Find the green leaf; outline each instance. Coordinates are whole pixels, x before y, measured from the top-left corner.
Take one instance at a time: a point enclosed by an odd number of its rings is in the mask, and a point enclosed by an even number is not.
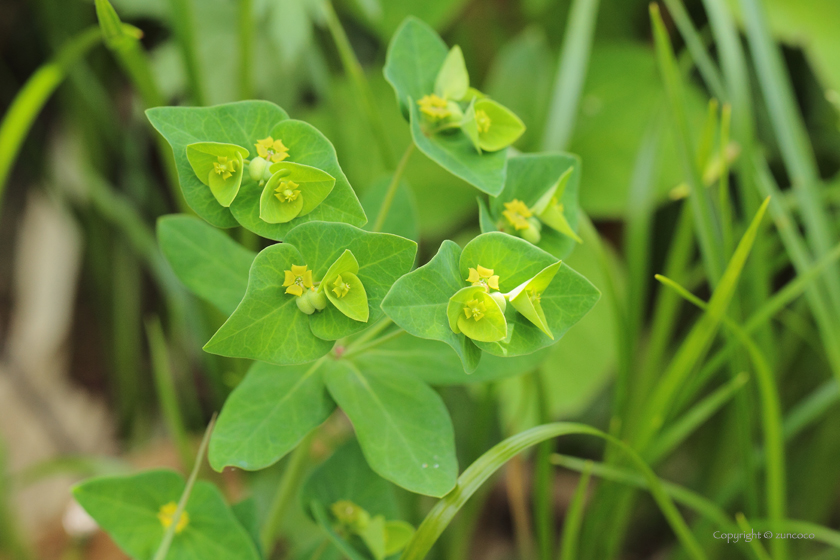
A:
[[[309,326],[309,317],[298,309],[293,295],[284,293],[284,271],[291,270],[292,265],[307,265],[314,268],[293,245],[284,243],[270,246],[259,253],[250,269],[248,285],[244,298],[234,312],[203,348],[208,352],[224,356],[254,359],[282,365],[288,365],[305,363],[326,355],[334,344],[315,336]]]
[[[364,286],[358,277],[349,271],[336,276],[333,282],[329,282],[326,292],[327,297],[340,312],[352,320],[367,323],[369,316],[368,299]]]
[[[328,306],[322,311],[315,313],[309,317],[309,324],[315,335],[326,340],[336,340],[362,330],[382,316],[381,302],[395,281],[410,270],[414,262],[417,247],[415,242],[390,234],[368,232],[346,224],[314,222],[295,227],[286,237],[286,242],[298,248],[304,261],[312,269],[315,280],[321,280],[334,262],[348,249],[360,265],[357,274],[367,296],[368,323],[351,319],[333,306]]]
[[[385,555],[389,556],[402,550],[408,543],[416,532],[413,526],[406,522],[405,521],[387,521],[385,524]]]
[[[483,356],[480,363],[473,373],[467,374],[458,356],[449,350],[443,342],[419,338],[412,336],[402,336],[350,358],[361,371],[399,371],[407,375],[412,375],[432,385],[439,386],[464,385],[499,380],[531,372],[543,362],[549,354],[547,349],[523,356],[508,358],[502,358],[488,354]]]
[[[462,250],[454,242],[446,240],[430,262],[396,281],[390,291],[382,302],[382,309],[395,323],[416,337],[442,341],[452,347],[462,362],[464,370],[469,373],[475,370],[481,357],[481,353],[471,340],[462,334],[457,334],[449,327],[447,311],[449,299],[465,285],[458,268],[458,261]]]
[[[556,186],[559,192],[558,182],[566,176],[565,185],[558,200],[563,207],[563,215],[572,230],[576,230],[578,223],[578,194],[581,172],[580,158],[572,154],[554,153],[538,153],[516,156],[508,160],[506,180],[504,190],[491,201],[490,212],[494,227],[485,231],[496,231],[499,225],[510,226],[503,216],[504,204],[515,199],[520,200],[531,209],[539,206],[541,199]],[[569,255],[576,245],[575,239],[551,228],[544,227],[541,232],[541,240],[535,245],[558,258],[564,258]],[[570,175],[564,175],[571,170]]]
[[[499,283],[501,292],[508,292],[529,280],[545,268],[557,262],[555,258],[522,239],[499,232],[491,232],[476,237],[463,250],[459,263],[461,278],[468,278],[469,268],[474,268],[478,265],[492,269],[500,276]],[[589,312],[598,300],[601,294],[590,282],[563,263],[541,298],[541,304],[545,314],[547,326],[557,341],[573,325]],[[514,356],[530,353],[553,343],[552,339],[509,305],[505,312],[508,322],[508,338],[499,342],[476,342],[477,347],[498,356]]]
[[[413,98],[409,98],[410,123],[412,138],[418,148],[427,156],[452,174],[466,181],[482,191],[494,196],[498,195],[504,186],[506,166],[506,151],[502,150],[481,154],[477,153],[469,138],[459,131],[449,132],[429,133],[423,130],[423,120]]]
[[[359,264],[352,252],[347,248],[331,265],[323,277],[319,290],[321,291],[325,290],[327,285],[336,279],[337,276],[348,272],[355,274],[359,272]]]
[[[298,215],[302,216],[308,214],[317,208],[331,192],[336,182],[335,178],[324,171],[317,168],[301,164],[284,161],[271,165],[270,170],[272,174],[271,179],[267,182],[260,199],[260,219],[271,224],[286,223]],[[298,191],[295,200],[290,203],[284,203],[282,199],[275,195],[284,193],[275,192],[276,188]],[[292,215],[284,207],[294,207],[295,211]]]
[[[509,295],[510,301],[514,308],[553,340],[554,336],[547,324],[546,318],[540,302],[541,295],[550,284],[562,264],[558,262],[545,268],[532,279],[516,288]]]
[[[194,172],[201,182],[208,186],[216,199],[222,206],[229,207],[239,190],[244,174],[244,165],[243,158],[248,157],[249,153],[247,149],[231,144],[212,142],[199,142],[186,146],[187,158]],[[224,175],[228,173],[230,174],[226,179]],[[216,168],[222,166],[220,170]]]
[[[153,556],[164,535],[164,528],[158,516],[162,506],[177,503],[185,486],[183,478],[175,472],[166,470],[153,470],[130,476],[110,476],[90,479],[74,487],[73,494],[78,502],[127,554],[137,560],[147,560]],[[189,519],[181,532],[175,534],[167,556],[167,560],[192,560],[196,558],[212,558],[222,560],[257,560],[259,555],[252,540],[225,503],[220,491],[210,482],[198,481],[195,485],[184,510]]]
[[[336,406],[327,394],[318,361],[314,364],[282,367],[255,361],[245,377],[225,401],[210,441],[208,455],[211,466],[220,473],[227,465],[248,470],[260,470],[275,463],[297,446],[308,433],[326,420]]]
[[[300,493],[300,503],[304,511],[310,514],[309,505],[314,499],[328,506],[342,500],[348,500],[361,507],[372,515],[382,515],[389,519],[397,518],[398,509],[393,486],[374,472],[368,465],[356,440],[352,439],[334,452],[331,456],[314,470],[304,484]]]
[[[390,233],[416,241],[419,239],[419,222],[416,199],[407,181],[402,180],[399,185],[393,199],[392,204],[381,230],[383,232]],[[367,215],[372,216],[377,216],[391,179],[387,177],[374,183],[362,197],[362,205]],[[374,225],[372,221],[365,225],[365,229],[370,231]]]
[[[162,252],[178,278],[190,291],[214,305],[226,315],[230,315],[235,309],[244,296],[248,281],[248,272],[257,254],[244,248],[225,234],[201,220],[188,215],[170,215],[159,218],[157,224],[157,236]]]
[[[381,476],[413,492],[440,497],[449,492],[455,485],[457,473],[453,427],[447,410],[438,394],[418,379],[403,375],[396,371],[384,372],[362,372],[348,361],[328,362],[325,378],[330,393],[351,421],[364,454],[371,468]]]
[[[248,497],[234,504],[230,507],[231,511],[249,535],[252,541],[260,554],[260,558],[262,558],[260,539],[260,529],[256,501],[253,497]]]
[[[489,121],[489,129],[482,131],[479,127],[479,144],[482,149],[489,152],[499,151],[513,144],[525,131],[525,125],[517,115],[499,103],[488,98],[476,100],[475,105],[476,114],[482,111]]]
[[[462,288],[450,298],[447,310],[450,328],[457,333],[463,333],[472,340],[487,342],[496,342],[505,338],[507,333],[507,323],[503,312],[496,300],[488,294],[482,286]]]
[[[469,85],[469,77],[463,54],[459,46],[455,45],[448,53],[436,77],[434,91],[439,96],[445,99],[460,100],[466,96]]]
[[[395,92],[399,106],[405,118],[409,119],[409,99],[419,100],[425,95],[433,92],[438,74],[448,54],[448,50],[444,42],[432,28],[417,18],[409,17],[402,23],[389,44],[383,73]]]
[[[476,122],[475,101],[473,98],[464,114],[460,127],[461,131],[466,135],[479,154],[481,154],[482,147],[481,149],[477,120]]]
[[[343,222],[362,227],[367,221],[364,211],[339,164],[334,147],[326,137],[312,125],[302,121],[290,119],[281,122],[269,131],[273,138],[282,140],[288,150],[289,158],[271,166],[272,171],[283,168],[283,164],[290,163],[300,164],[321,170],[336,180],[335,184],[322,201],[310,210],[303,190],[304,205],[298,217],[289,222],[272,224],[260,219],[260,200],[264,189],[255,183],[243,185],[240,194],[231,206],[231,211],[242,226],[264,237],[279,241],[295,226],[311,221]],[[327,186],[322,184],[316,190],[316,195],[311,201],[317,201]]]
[[[173,150],[182,191],[189,206],[202,218],[217,227],[228,228],[238,225],[228,209],[221,205],[210,190],[196,175],[187,158],[187,145],[199,142],[211,142],[228,143],[247,148],[252,157],[256,156],[255,142],[270,135],[272,129],[279,122],[288,119],[287,112],[272,103],[264,101],[244,101],[211,107],[158,107],[147,110],[146,115],[151,123],[169,143]]]

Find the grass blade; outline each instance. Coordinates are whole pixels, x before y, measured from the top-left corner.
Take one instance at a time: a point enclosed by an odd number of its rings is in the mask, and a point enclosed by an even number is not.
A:
[[[544,150],[553,151],[563,151],[570,141],[575,124],[580,97],[583,90],[600,0],[573,0],[570,9],[564,37],[542,145]]]
[[[565,517],[561,541],[562,545],[561,552],[559,560],[576,560],[578,557],[578,543],[580,535],[586,499],[586,493],[591,475],[592,461],[587,461],[584,465],[577,487]]]
[[[196,52],[196,41],[194,31],[194,21],[192,0],[170,0],[169,3],[171,16],[170,21],[182,52],[189,85],[193,100],[198,105],[206,105],[201,69]]]
[[[1,204],[7,178],[13,163],[34,121],[51,95],[66,76],[69,68],[102,40],[102,32],[94,27],[84,31],[63,45],[53,60],[39,67],[17,94],[8,109],[0,126],[0,202]]]
[[[702,559],[705,555],[670,498],[651,469],[639,455],[625,443],[597,429],[581,424],[559,422],[538,426],[504,440],[484,454],[462,473],[455,488],[435,504],[424,520],[401,556],[401,560],[422,560],[456,514],[466,502],[487,479],[510,459],[524,450],[545,440],[570,434],[589,435],[602,439],[621,448],[643,474],[659,507],[684,547],[691,553],[692,557]]]
[[[757,560],[773,560],[770,556],[756,539],[751,539],[748,543],[752,552]],[[741,531],[752,533],[752,528],[743,513],[735,514],[737,523]]]

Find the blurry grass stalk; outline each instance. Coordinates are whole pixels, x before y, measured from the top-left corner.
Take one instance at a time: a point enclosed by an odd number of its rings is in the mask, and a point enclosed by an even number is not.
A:
[[[592,469],[592,461],[587,461],[584,465],[574,494],[565,515],[561,539],[561,553],[557,560],[578,560],[578,543],[580,539],[580,534],[586,502],[586,497]]]
[[[18,517],[15,511],[11,498],[12,489],[11,484],[12,478],[7,471],[7,454],[5,441],[0,438],[0,557],[8,556],[9,560],[29,560],[33,558],[32,554],[22,537],[22,533],[16,521]]]
[[[193,7],[192,0],[169,0],[171,16],[170,20],[183,57],[190,91],[195,104],[201,106],[206,105],[206,97],[204,92],[201,67],[197,56]]]
[[[248,100],[253,96],[252,89],[253,42],[252,38],[254,30],[253,0],[238,0],[238,29],[239,51],[239,96],[241,100]]]
[[[173,539],[182,514],[183,514],[199,472],[202,465],[204,456],[216,421],[216,415],[214,414],[207,427],[194,462],[192,470],[188,479],[184,490],[179,500],[176,511],[172,516],[171,521],[164,534],[162,541],[152,560],[165,560]]]
[[[365,113],[369,124],[374,134],[385,167],[392,170],[397,163],[381,115],[377,110],[373,95],[363,69],[356,56],[330,0],[322,0],[322,6],[330,33],[336,45],[343,66],[352,83],[359,104]]]
[[[141,282],[142,278],[140,266],[133,252],[129,250],[123,238],[117,238],[112,245],[112,311],[110,323],[112,331],[113,363],[115,377],[113,390],[118,409],[120,432],[135,440],[140,434],[131,432],[142,426],[139,404],[142,400],[142,391],[140,378],[141,336],[140,332],[142,292]]]
[[[555,535],[554,500],[554,469],[548,458],[554,452],[552,440],[547,440],[537,445],[537,451],[534,461],[534,474],[532,490],[532,496],[538,551],[538,557],[542,560],[554,560]],[[552,420],[549,408],[548,397],[549,391],[543,380],[540,370],[536,369],[531,375],[534,381],[539,419],[539,423],[548,423]]]
[[[655,501],[682,545],[690,552],[692,558],[702,559],[706,557],[672,500],[664,490],[655,474],[640,456],[626,443],[588,425],[563,422],[556,422],[535,427],[510,437],[501,442],[485,453],[462,473],[454,490],[439,500],[426,516],[404,551],[400,560],[422,560],[426,555],[457,513],[475,492],[504,464],[523,451],[546,440],[566,435],[589,435],[605,441],[622,449],[648,482]]]
[[[760,397],[761,411],[767,467],[767,476],[765,493],[770,522],[779,522],[786,517],[786,473],[780,399],[775,379],[766,359],[753,341],[740,325],[724,317],[723,323],[737,338],[746,349],[753,364]],[[707,312],[710,306],[677,284],[664,277],[657,276],[658,280],[676,291],[688,301]],[[773,539],[771,546],[777,560],[788,558],[787,543],[786,539]]]
[[[387,189],[372,229],[373,232],[381,232],[402,179],[415,146],[414,141],[410,142],[402,156],[395,170]]]
[[[63,45],[52,60],[38,68],[16,95],[0,123],[0,208],[9,172],[34,121],[48,100],[67,75],[69,68],[86,54],[103,39],[99,28],[93,27],[80,33]]]
[[[186,470],[192,466],[193,457],[180,408],[176,385],[171,366],[169,351],[160,320],[157,316],[150,316],[145,323],[146,333],[151,353],[153,376],[160,408],[162,412],[170,435],[178,451],[182,466]]]
[[[756,559],[757,560],[773,560],[757,539],[749,539],[748,544]],[[739,528],[742,532],[749,533],[753,532],[750,524],[747,520],[743,513],[736,513],[736,520]]]
[[[600,0],[573,0],[570,7],[566,28],[563,39],[557,73],[549,108],[542,146],[545,151],[560,151],[566,149],[574,129],[580,97],[583,91]]]
[[[118,15],[108,0],[95,0],[96,11],[105,44],[114,54],[140,96],[146,108],[161,106],[165,101],[153,76],[148,59],[139,42],[142,32],[136,28],[122,24]],[[181,212],[192,213],[181,192],[177,169],[171,149],[165,139],[149,124],[148,128],[156,141],[157,148],[167,176],[170,195]]]
[[[534,539],[528,505],[528,494],[526,488],[526,470],[524,460],[518,456],[513,456],[507,464],[505,474],[505,484],[510,513],[513,521],[514,535],[518,553],[518,558],[525,560],[536,558]]]

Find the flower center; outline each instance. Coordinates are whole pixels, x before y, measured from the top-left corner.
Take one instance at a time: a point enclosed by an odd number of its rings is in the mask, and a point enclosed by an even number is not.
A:
[[[475,111],[475,117],[477,128],[479,133],[485,133],[489,131],[492,122],[490,118],[484,110],[479,109]]]
[[[342,298],[350,291],[350,285],[343,281],[341,275],[338,275],[333,285],[333,291],[337,297]]]
[[[285,293],[297,296],[302,296],[307,288],[313,288],[312,271],[308,269],[306,265],[300,266],[296,265],[292,265],[290,270],[284,271],[284,280],[283,287],[286,288]]]
[[[451,115],[451,111],[448,108],[446,100],[434,94],[426,95],[418,101],[421,112],[433,119],[442,119]]]
[[[162,526],[167,529],[172,525],[173,519],[178,507],[175,502],[170,502],[160,508],[157,516]],[[180,533],[185,529],[189,522],[189,517],[186,511],[182,511],[175,529],[176,534]]]
[[[236,172],[236,160],[230,160],[225,156],[218,156],[217,161],[213,163],[215,173],[222,176],[223,179],[227,179],[232,176],[232,174]]]
[[[467,318],[471,318],[476,322],[483,318],[484,314],[486,311],[486,307],[484,302],[477,299],[474,299],[467,302],[464,308],[464,312]]]
[[[295,201],[300,194],[300,190],[295,189],[300,185],[290,180],[281,180],[275,190],[275,197],[282,202],[287,203]]]
[[[280,139],[275,140],[271,136],[258,141],[255,145],[259,156],[272,162],[279,162],[285,160],[288,156],[288,149]]]
[[[532,213],[528,207],[521,200],[513,199],[512,201],[504,203],[505,210],[503,211],[503,215],[512,227],[513,226],[516,230],[521,230],[528,229],[529,225],[527,218],[531,217]]]
[[[469,268],[469,275],[467,281],[471,283],[474,286],[483,286],[487,292],[491,289],[499,290],[499,276],[494,274],[494,270],[478,265],[477,268]]]

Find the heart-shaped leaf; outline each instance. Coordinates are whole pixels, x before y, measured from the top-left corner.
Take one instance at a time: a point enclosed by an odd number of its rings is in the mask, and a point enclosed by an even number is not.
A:
[[[254,359],[282,365],[304,364],[325,355],[331,350],[333,343],[314,336],[309,326],[309,316],[299,310],[295,300],[297,296],[287,293],[284,286],[285,272],[293,266],[307,265],[314,268],[293,245],[285,243],[270,246],[259,253],[250,269],[248,285],[244,298],[234,312],[203,348],[208,352],[224,356]]]
[[[439,70],[435,81],[434,92],[439,96],[445,99],[460,100],[466,96],[469,85],[469,77],[461,48],[457,44],[451,48]]]
[[[252,158],[257,155],[254,143],[269,135],[276,124],[287,119],[289,115],[281,108],[267,101],[245,101],[210,107],[158,107],[147,110],[146,115],[151,123],[172,146],[182,192],[189,206],[202,218],[217,227],[228,228],[238,225],[228,209],[220,204],[209,189],[194,172],[187,157],[187,146],[199,142],[214,142],[231,144],[247,148]],[[245,189],[240,187],[239,197]]]
[[[147,560],[153,557],[163,538],[165,530],[163,516],[177,504],[185,487],[185,481],[178,473],[166,470],[153,470],[130,476],[110,476],[90,479],[74,487],[73,494],[78,502],[127,554],[136,560]],[[256,560],[260,557],[252,540],[226,504],[219,490],[210,482],[198,481],[194,486],[181,519],[182,529],[175,534],[166,557],[170,560],[192,560],[198,558],[212,558],[222,560]]]
[[[490,152],[501,150],[513,144],[525,131],[525,125],[517,115],[499,103],[489,98],[482,98],[475,102],[476,120],[478,127],[480,149]]]
[[[457,244],[448,240],[443,242],[437,253],[430,262],[396,281],[390,291],[382,302],[382,309],[395,323],[416,337],[442,341],[453,348],[462,362],[464,370],[469,373],[474,371],[478,365],[481,353],[472,341],[462,334],[454,332],[449,326],[447,311],[450,299],[454,293],[465,286],[458,269],[461,250]]]
[[[398,103],[405,118],[409,118],[408,104],[410,99],[418,100],[433,91],[438,74],[448,54],[446,45],[436,32],[424,22],[414,17],[409,17],[403,22],[395,33],[389,45],[383,72],[387,80],[394,89]]]
[[[356,274],[367,296],[368,323],[352,319],[331,305],[309,317],[309,323],[312,331],[316,336],[328,340],[336,340],[362,330],[382,316],[381,302],[394,282],[412,268],[416,252],[416,242],[390,234],[368,232],[346,224],[315,222],[309,222],[294,228],[286,237],[286,243],[294,245],[312,270],[316,280],[323,280],[326,273],[345,251],[349,250],[358,263],[359,268]],[[324,286],[325,290],[332,286]]]
[[[452,174],[464,180],[486,193],[495,196],[502,191],[505,179],[506,151],[502,150],[491,153],[478,154],[468,137],[459,130],[437,133],[424,130],[423,121],[415,101],[409,103],[410,123],[412,138],[418,148],[427,156]]]
[[[546,268],[558,262],[554,257],[522,239],[499,232],[493,232],[480,235],[467,244],[461,254],[459,265],[461,276],[467,279],[470,269],[479,265],[493,270],[499,277],[499,284],[501,292],[508,292],[528,281]],[[600,297],[600,293],[588,280],[562,263],[540,299],[548,328],[557,340],[593,307]],[[475,342],[477,346],[483,350],[499,356],[516,356],[532,352],[552,344],[553,340],[530,321],[515,310],[514,306],[508,306],[505,313],[508,323],[508,334],[505,340],[497,342]]]
[[[229,207],[239,190],[244,174],[244,158],[248,157],[249,153],[247,149],[232,144],[213,142],[198,142],[187,146],[187,158],[196,175],[204,184],[208,186],[216,199],[222,206]]]
[[[565,183],[558,201],[562,206],[562,214],[572,231],[576,231],[578,224],[578,194],[581,172],[580,158],[572,154],[556,153],[536,153],[519,155],[508,160],[506,180],[504,190],[490,203],[490,212],[493,228],[488,223],[483,231],[495,231],[501,228],[509,233],[516,233],[511,223],[503,216],[505,204],[517,200],[522,201],[526,207],[539,211],[541,201],[545,203],[544,213],[550,201],[541,199],[561,182]],[[540,231],[540,241],[535,245],[558,258],[566,258],[577,245],[573,235],[565,235],[549,224]],[[561,193],[558,187],[554,194]]]
[[[331,395],[352,422],[365,457],[371,468],[381,476],[413,492],[439,497],[449,492],[456,485],[457,471],[453,427],[447,410],[439,395],[420,380],[394,371],[361,372],[348,360],[326,362],[325,380]]]
[[[163,253],[179,280],[193,293],[216,306],[219,310],[228,315],[232,313],[244,296],[248,281],[248,273],[256,255],[235,242],[227,235],[199,219],[184,215],[170,215],[159,218],[157,224],[157,235],[159,244]]]
[[[280,139],[288,149],[288,158],[279,163],[272,164],[271,170],[283,169],[286,164],[293,163],[318,169],[335,179],[334,185],[311,210],[308,205],[317,201],[326,189],[326,183],[321,184],[307,202],[306,191],[301,190],[304,205],[297,217],[286,223],[269,223],[260,218],[262,196],[265,189],[257,183],[249,181],[244,184],[230,208],[233,215],[243,227],[269,239],[282,241],[287,233],[296,226],[311,221],[343,222],[362,227],[367,221],[364,211],[339,164],[334,147],[326,137],[312,125],[302,121],[290,119],[281,122],[269,131],[273,139]]]
[[[272,465],[297,446],[307,433],[325,421],[336,407],[326,391],[319,364],[291,366],[279,366],[255,361],[245,377],[226,400],[210,440],[208,456],[211,466],[219,472],[229,465],[247,470],[259,470]]]

